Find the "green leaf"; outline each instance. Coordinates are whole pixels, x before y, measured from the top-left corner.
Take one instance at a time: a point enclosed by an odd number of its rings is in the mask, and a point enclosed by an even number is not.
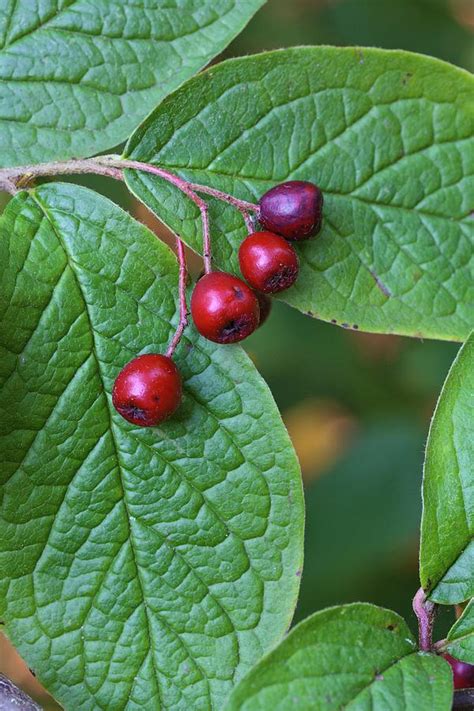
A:
[[[258,663],[238,685],[232,694],[226,711],[284,711],[295,708],[301,711],[338,711],[343,708],[352,711],[388,710],[393,711],[447,711],[451,709],[452,691],[452,677],[449,665],[442,658],[429,654],[416,652],[415,642],[404,620],[395,613],[367,604],[358,603],[328,609],[313,615],[297,626],[279,646]]]
[[[157,103],[216,56],[239,32],[266,0],[149,0],[145,2],[93,0],[5,0],[0,9],[0,165],[5,166],[91,155],[121,143]]]
[[[447,636],[446,642],[443,646],[443,651],[447,651],[453,656],[467,663],[474,664],[474,600],[471,599],[460,618],[456,622],[450,630]]]
[[[319,183],[325,194],[324,225],[319,238],[297,246],[301,261],[301,275],[296,285],[281,298],[307,314],[345,326],[371,331],[463,341],[474,325],[474,316],[468,294],[471,275],[473,227],[474,157],[472,92],[474,80],[468,73],[434,59],[400,51],[324,47],[292,49],[227,61],[194,78],[160,105],[131,138],[124,155],[163,166],[190,180],[212,186],[254,202],[273,185],[287,179],[307,179]],[[201,235],[196,208],[161,179],[134,172],[126,175],[131,189],[197,251],[201,250]],[[219,267],[238,272],[237,249],[246,231],[236,210],[211,202],[215,261]]]
[[[300,476],[295,454],[268,389],[240,347],[219,347],[203,340],[190,328],[175,357],[184,378],[185,400],[174,417],[158,428],[141,429],[128,424],[112,409],[110,395],[113,381],[122,365],[140,352],[163,351],[177,323],[177,267],[173,255],[154,235],[113,204],[93,192],[71,185],[51,184],[17,196],[8,207],[1,220],[0,261],[2,265],[1,380],[0,619],[5,620],[7,633],[43,683],[68,709],[220,709],[233,685],[268,648],[277,643],[292,620],[302,562],[303,506]]]
[[[420,579],[423,587],[433,601],[446,604],[461,603],[474,595],[474,489],[473,482],[474,460],[474,442],[472,436],[474,420],[474,334],[460,350],[445,381],[431,424],[426,451],[423,484],[423,508],[420,551]]]

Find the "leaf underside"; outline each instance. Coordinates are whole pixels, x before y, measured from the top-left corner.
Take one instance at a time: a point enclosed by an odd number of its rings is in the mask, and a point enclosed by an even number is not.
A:
[[[471,599],[460,618],[456,622],[448,633],[447,641],[444,647],[451,655],[467,663],[474,664],[474,599]]]
[[[423,491],[423,509],[420,552],[420,578],[422,586],[429,592],[433,601],[446,604],[461,603],[474,595],[474,489],[473,482],[474,460],[474,442],[472,436],[474,417],[474,336],[471,336],[459,352],[444,384],[431,425],[427,446],[424,470]]]
[[[277,648],[271,652],[241,681],[232,694],[225,711],[286,711],[292,707],[304,711],[367,711],[387,709],[394,711],[414,710],[421,711],[447,711],[451,709],[452,691],[452,679],[449,665],[440,657],[416,652],[416,645],[406,623],[395,613],[366,604],[359,603],[325,610],[313,615],[297,626]]]
[[[0,615],[15,646],[51,693],[70,710],[125,709],[220,709],[233,684],[287,630],[295,604],[302,561],[303,505],[299,470],[292,446],[267,388],[240,347],[219,347],[204,341],[190,327],[175,356],[184,380],[184,400],[175,416],[158,428],[141,429],[128,424],[112,409],[110,394],[113,381],[123,364],[141,352],[163,352],[177,322],[177,268],[174,256],[154,235],[113,204],[93,192],[70,185],[51,184],[13,198],[1,220],[0,259],[2,270],[0,383],[1,387],[0,445],[2,465],[0,496]]]
[[[356,48],[308,47],[273,52],[225,62],[207,70],[167,98],[131,137],[124,155],[161,165],[196,183],[208,184],[255,203],[273,185],[287,179],[307,179],[321,185],[325,199],[323,230],[315,240],[297,245],[302,270],[297,284],[280,297],[306,314],[353,329],[464,341],[474,324],[472,284],[474,184],[473,100],[474,81],[468,73],[434,59],[406,52]],[[201,232],[196,208],[174,188],[147,173],[127,173],[128,186],[170,227],[181,234],[196,251],[201,251]],[[237,211],[210,200],[215,263],[220,268],[239,273],[237,251],[246,229]]]
[[[144,3],[126,0],[4,0],[0,9],[0,164],[6,166],[92,155],[121,143],[158,102],[217,55],[241,30],[266,0],[148,0]]]

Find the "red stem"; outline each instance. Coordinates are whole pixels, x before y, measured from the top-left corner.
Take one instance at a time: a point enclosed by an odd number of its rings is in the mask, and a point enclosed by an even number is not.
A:
[[[433,646],[432,642],[432,638],[435,610],[435,604],[427,599],[425,592],[421,587],[415,595],[413,599],[413,609],[418,619],[419,633],[419,646],[421,651],[432,651]]]
[[[217,189],[195,183],[191,183],[164,169],[147,163],[126,159],[105,156],[94,160],[104,165],[140,170],[157,176],[176,186],[180,190],[199,208],[202,222],[203,251],[204,267],[205,274],[212,271],[212,262],[211,239],[209,220],[208,205],[197,193],[203,193],[225,202],[241,212],[247,228],[249,232],[253,231],[253,223],[248,212],[255,212],[258,216],[259,210],[258,205],[236,198]]]
[[[195,188],[199,188],[203,192],[208,192],[206,186],[199,186],[190,183],[176,175],[164,169],[149,164],[131,160],[123,160],[113,161],[114,165],[121,164],[123,168],[140,170],[157,176],[176,186],[180,190],[199,208],[202,222],[203,251],[204,267],[205,273],[209,273],[212,269],[212,260],[210,231],[208,209],[208,204],[195,192]],[[230,204],[234,204],[235,199],[230,196],[226,196],[229,200]],[[217,191],[222,197],[226,194]],[[106,164],[112,161],[106,160]],[[238,207],[239,211],[243,208]]]
[[[249,234],[253,233],[255,230],[254,222],[252,218],[249,214],[248,212],[242,212],[243,217],[247,230]]]
[[[254,212],[259,213],[259,206],[253,203],[238,199],[226,193],[211,187],[195,183],[189,183],[189,186],[195,191],[210,195],[233,206],[242,213]]]
[[[181,239],[176,235],[177,256],[179,265],[179,321],[178,326],[168,348],[166,355],[171,358],[173,355],[180,341],[187,324],[187,312],[186,291],[187,271],[184,245]]]

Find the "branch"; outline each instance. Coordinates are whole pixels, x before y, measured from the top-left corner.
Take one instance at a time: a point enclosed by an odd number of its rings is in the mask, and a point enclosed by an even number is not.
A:
[[[102,163],[100,158],[54,162],[13,167],[0,169],[0,187],[10,192],[7,188],[9,185],[14,187],[14,192],[26,187],[37,177],[71,174],[88,174],[93,173],[117,179],[123,179],[122,169],[117,166],[110,165],[106,163]]]
[[[16,686],[12,681],[2,674],[0,672],[0,709],[7,711],[41,711],[41,707],[34,702],[27,694]]]
[[[426,594],[422,588],[420,588],[415,595],[413,599],[413,609],[418,619],[419,633],[419,646],[421,651],[432,651],[432,639],[435,610],[435,604],[427,600]]]

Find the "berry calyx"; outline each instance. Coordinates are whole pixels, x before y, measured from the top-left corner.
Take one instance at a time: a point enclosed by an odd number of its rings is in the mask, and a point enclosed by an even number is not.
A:
[[[200,334],[212,341],[222,344],[231,344],[242,340],[248,336],[258,327],[260,318],[258,300],[251,288],[240,279],[228,273],[212,272],[202,277],[196,284],[191,299],[191,313],[196,327]]]
[[[274,233],[265,231],[251,233],[242,243],[239,250],[239,261],[242,274],[252,287],[263,293],[276,293],[286,289],[293,285],[297,278],[299,270],[299,263],[297,255],[292,246],[282,237]]]
[[[278,185],[271,189],[263,195],[259,202],[260,211],[259,220],[264,228],[291,240],[302,240],[307,239],[317,234],[321,227],[322,219],[323,196],[319,187],[309,181],[289,181]]]
[[[474,687],[474,665],[469,664],[456,659],[447,653],[442,655],[450,665],[452,669],[453,673],[454,689],[460,689],[470,688]]]
[[[265,323],[269,316],[272,308],[272,300],[266,295],[255,290],[255,294],[259,304],[260,312],[260,316],[258,328]]]
[[[180,404],[182,396],[182,390],[181,377],[178,369],[172,359],[167,356],[159,354],[145,354],[130,361],[120,372],[115,381],[112,396],[113,405],[123,418],[132,423],[144,427],[148,427],[156,425],[171,416]]]

